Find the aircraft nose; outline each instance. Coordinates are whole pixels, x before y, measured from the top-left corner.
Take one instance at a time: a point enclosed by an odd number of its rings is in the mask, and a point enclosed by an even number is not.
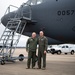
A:
[[[7,17],[8,16],[4,16],[1,18],[1,22],[5,27],[7,23],[8,22]]]
[[[1,18],[1,22],[5,27],[10,18],[14,18],[16,13],[15,12],[11,12],[5,15]]]

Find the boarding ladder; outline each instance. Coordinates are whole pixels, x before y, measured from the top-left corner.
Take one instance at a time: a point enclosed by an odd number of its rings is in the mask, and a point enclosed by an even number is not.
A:
[[[21,17],[17,17],[17,13],[14,18],[10,18],[10,19],[7,24],[5,29],[0,39],[0,45],[2,46],[0,52],[0,56],[2,56],[2,60],[6,60],[7,58],[7,60],[12,57],[14,52],[16,48],[20,38],[24,30],[27,23],[27,22],[31,21],[31,14],[30,12],[30,17],[29,18],[24,16],[23,17],[23,13]],[[24,4],[23,3],[23,5],[24,5]],[[22,7],[23,7],[23,6],[22,5]],[[31,10],[30,9],[30,11],[31,11]]]
[[[22,33],[23,33],[23,31],[26,25],[26,22],[23,23],[21,20],[13,20],[15,19],[8,21],[7,25],[1,37],[0,42],[2,46],[2,47],[0,51],[1,51],[1,54],[4,58],[6,56],[11,57],[14,52],[15,49],[18,43]],[[16,32],[17,32],[17,33],[16,34]],[[20,34],[17,34],[18,33]]]

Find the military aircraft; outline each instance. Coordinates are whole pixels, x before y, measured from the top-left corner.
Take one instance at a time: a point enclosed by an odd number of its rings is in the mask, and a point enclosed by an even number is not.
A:
[[[4,26],[6,26],[6,25],[8,21],[10,15],[10,18],[14,18],[16,14],[18,15],[16,17],[20,18],[21,17],[25,17],[27,18],[28,20],[28,17],[30,22],[26,24],[26,26],[22,34],[24,35],[31,36],[32,31],[33,32],[36,32],[38,36],[40,30],[43,30],[45,34],[45,36],[47,36],[49,40],[49,44],[53,44],[68,43],[75,43],[75,0],[28,0],[27,2],[22,4],[18,9],[18,10],[11,12],[7,14],[2,17],[1,21]]]

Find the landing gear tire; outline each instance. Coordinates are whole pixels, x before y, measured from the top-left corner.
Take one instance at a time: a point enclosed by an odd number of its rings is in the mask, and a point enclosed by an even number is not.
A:
[[[21,54],[19,56],[19,61],[23,61],[24,60],[24,56],[25,55]]]
[[[5,63],[5,61],[3,60],[1,60],[1,65],[4,65]]]
[[[74,55],[74,51],[71,51],[71,55]]]
[[[57,54],[60,55],[61,53],[61,51],[58,51]]]
[[[56,53],[52,52],[50,53],[54,55]]]
[[[67,53],[64,54],[67,55]]]

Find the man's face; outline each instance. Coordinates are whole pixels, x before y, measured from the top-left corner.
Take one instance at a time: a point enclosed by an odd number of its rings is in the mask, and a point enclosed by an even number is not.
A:
[[[44,35],[44,34],[41,30],[40,32],[40,36],[43,37]]]
[[[35,38],[36,37],[36,33],[32,33],[32,38]]]

